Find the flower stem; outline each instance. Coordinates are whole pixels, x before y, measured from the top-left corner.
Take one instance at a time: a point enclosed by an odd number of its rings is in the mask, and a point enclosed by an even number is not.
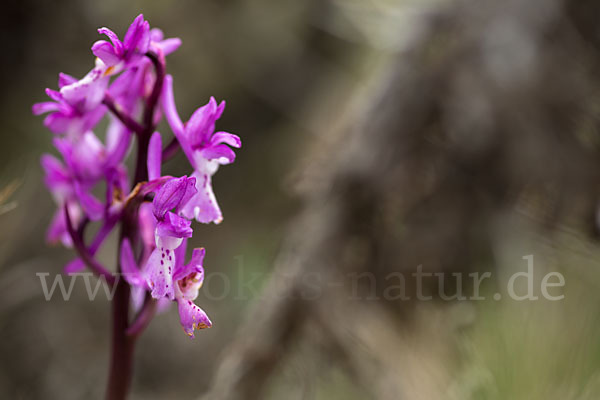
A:
[[[128,115],[121,111],[120,107],[115,102],[113,98],[106,92],[103,102],[114,115],[129,129],[139,135],[143,133],[144,127],[135,120]]]
[[[113,324],[111,360],[108,384],[106,395],[106,400],[124,400],[129,390],[133,371],[133,360],[135,341],[139,334],[127,334],[130,328],[139,333],[149,323],[153,313],[153,306],[149,306],[145,313],[130,327],[129,318],[130,288],[126,281],[119,279],[112,305]],[[151,52],[147,54],[155,68],[156,76],[154,88],[146,103],[143,118],[143,126],[135,129],[138,139],[136,167],[132,188],[148,178],[147,164],[148,148],[150,138],[155,128],[154,123],[154,113],[162,88],[165,72],[164,62]],[[125,208],[122,218],[121,230],[119,244],[119,255],[121,244],[124,238],[128,238],[135,248],[140,242],[138,227],[138,206]],[[121,270],[120,262],[118,269]],[[119,109],[115,107],[113,111]],[[138,322],[140,326],[136,327]]]
[[[150,59],[154,66],[156,76],[153,89],[147,100],[143,118],[144,127],[150,131],[150,135],[154,130],[154,113],[163,88],[163,86],[165,75],[165,68],[164,57],[160,57],[150,51],[145,55]]]
[[[135,337],[130,336],[126,333],[129,326],[129,317],[130,287],[124,279],[119,279],[112,304],[112,349],[109,374],[108,385],[106,395],[106,400],[122,400],[126,399],[128,393],[133,371],[133,357],[134,353]],[[122,240],[127,237],[131,240],[137,236],[137,226],[135,222],[137,215],[137,210],[126,208],[123,214],[119,243],[119,255],[120,253]],[[120,263],[118,263],[119,267],[120,272]]]
[[[128,328],[129,320],[128,312],[129,306],[130,290],[129,285],[122,279],[118,281],[114,299],[112,303],[113,322],[112,339],[112,348],[111,361],[106,399],[109,400],[122,400],[126,399],[130,384],[133,370],[133,358],[135,338],[125,334]]]

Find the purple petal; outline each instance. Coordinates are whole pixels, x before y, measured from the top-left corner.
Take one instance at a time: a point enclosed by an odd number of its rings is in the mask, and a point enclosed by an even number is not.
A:
[[[179,312],[181,325],[188,336],[194,338],[194,329],[202,329],[209,328],[213,325],[204,311],[190,300],[178,299],[178,310]]]
[[[62,240],[65,247],[72,247],[72,242],[67,232],[64,212],[60,206],[55,213],[51,221],[46,234],[46,238],[47,242],[52,243],[56,243],[61,240]]]
[[[226,145],[220,144],[221,145],[212,146],[205,148],[201,150],[201,155],[208,160],[218,160],[220,164],[228,164],[234,162],[236,156],[234,151]]]
[[[77,79],[70,75],[63,73],[59,73],[59,77],[58,84],[59,88],[69,85],[76,82],[78,80]]]
[[[179,280],[184,276],[181,271],[185,268],[184,266],[186,255],[188,238],[184,238],[181,245],[175,250],[176,260],[173,277],[174,280]]]
[[[213,97],[211,97],[209,103],[197,109],[190,118],[185,127],[187,135],[193,146],[200,146],[208,141],[209,137],[213,132],[215,119],[214,116],[217,110],[217,104]]]
[[[80,203],[86,215],[93,221],[99,220],[103,217],[104,211],[104,207],[103,203],[82,188],[77,183],[75,186],[75,190]]]
[[[149,23],[148,21],[144,21],[142,30],[142,34],[138,43],[138,45],[137,49],[141,54],[145,54],[149,49],[150,43],[150,37],[149,32],[150,28]]]
[[[185,204],[187,204],[193,196],[197,193],[196,184],[196,178],[192,177],[185,177],[185,184],[184,191],[181,198],[180,202],[176,206],[174,211],[178,213]]]
[[[164,37],[164,35],[163,31],[159,28],[154,28],[150,30],[150,37],[152,41],[157,42],[162,41]]]
[[[205,256],[205,249],[203,248],[195,248],[192,253],[192,256],[189,265],[194,266],[192,267],[197,268],[199,265],[200,267],[203,265],[203,261]],[[199,270],[195,271],[199,273]]]
[[[137,68],[133,68],[125,71],[116,78],[110,86],[109,91],[110,95],[115,99],[121,96],[126,94],[131,93],[131,89],[135,78],[137,73]]]
[[[41,103],[37,103],[32,106],[32,111],[34,115],[39,115],[44,113],[58,111],[60,110],[60,106],[58,103],[54,102],[39,102]]]
[[[174,178],[171,176],[166,175],[156,179],[148,182],[142,183],[138,194],[141,196],[144,196],[151,193],[155,193],[161,190],[162,187],[168,182]]]
[[[226,102],[225,101],[221,101],[218,106],[216,112],[215,116],[215,120],[216,120],[220,119],[224,111],[226,106]],[[214,101],[214,98],[213,99]]]
[[[150,37],[149,30],[149,26],[148,22],[143,19],[143,14],[139,14],[135,19],[130,26],[124,38],[123,42],[123,46],[126,51],[134,51],[138,49],[140,53],[145,53],[148,49],[149,41]]]
[[[99,40],[93,44],[91,49],[93,54],[97,57],[101,59],[108,67],[113,66],[117,64],[121,61],[120,56],[115,52],[115,48],[111,44],[104,40]]]
[[[91,131],[88,131],[80,136],[79,140],[73,142],[67,139],[54,139],[53,142],[58,151],[61,152],[62,156],[71,172],[81,182],[87,184],[91,184],[95,183],[104,176],[104,172],[103,168],[105,157],[105,150],[103,145],[100,141]]]
[[[121,271],[125,280],[131,285],[140,287],[147,288],[146,282],[139,269],[135,260],[134,254],[130,243],[127,238],[123,240],[121,246],[120,261]]]
[[[216,133],[211,137],[210,144],[217,144],[224,143],[230,146],[237,148],[241,148],[241,139],[237,135],[226,132],[221,131]]]
[[[148,203],[143,203],[140,207],[138,213],[140,234],[145,247],[150,248],[155,245],[155,237],[156,221],[154,216],[152,212],[152,205]]]
[[[162,141],[160,133],[157,130],[152,136],[149,143],[148,152],[147,164],[148,174],[148,179],[153,180],[159,178],[161,175],[162,149]]]
[[[71,177],[69,173],[60,161],[52,155],[44,154],[41,159],[41,165],[45,172],[44,182],[50,191],[56,196],[63,199],[72,194]]]
[[[73,172],[72,156],[73,150],[74,145],[73,145],[72,141],[62,138],[56,138],[52,140],[54,146],[62,156],[69,169]]]
[[[157,193],[153,201],[154,213],[157,219],[162,219],[165,213],[173,209],[179,210],[196,192],[195,185],[195,178],[182,177],[172,179],[165,183]]]
[[[68,178],[68,171],[64,167],[60,161],[54,156],[49,154],[44,154],[41,158],[41,164],[44,170],[48,176],[52,176],[56,175],[61,179],[59,180],[64,180]]]
[[[63,270],[65,274],[69,275],[74,274],[75,274],[82,271],[85,267],[85,265],[81,259],[77,258],[78,259],[73,260],[66,265]]]
[[[163,87],[162,100],[161,102],[164,113],[168,123],[179,142],[188,159],[193,160],[193,152],[184,132],[184,126],[178,114],[174,100],[173,89],[173,80],[171,75],[167,75],[165,78],[165,82]]]
[[[188,238],[192,236],[193,232],[191,225],[191,221],[184,218],[180,217],[173,213],[169,212],[165,214],[164,220],[158,222],[156,232],[157,236],[161,237],[184,238]]]
[[[86,131],[93,130],[98,123],[104,116],[108,110],[107,107],[101,104],[101,105],[97,107],[93,110],[86,113],[84,117],[83,129],[84,133]]]
[[[46,240],[51,243],[62,242],[64,246],[69,248],[73,246],[71,238],[67,230],[64,208],[60,205],[55,213],[50,225],[46,234]],[[80,223],[82,214],[78,205],[74,203],[68,202],[69,213],[73,225],[76,226]]]
[[[123,43],[118,37],[111,29],[104,27],[98,29],[98,33],[106,35],[111,41],[114,47],[117,54],[122,54],[123,48]]]
[[[63,97],[60,92],[47,88],[45,91],[46,94],[53,100],[57,102],[61,102],[63,99]]]
[[[85,112],[90,111],[99,106],[104,98],[105,93],[109,80],[109,76],[105,76],[105,67],[101,65],[91,70],[84,78],[70,85],[65,86],[60,89],[60,93],[65,101],[71,105],[75,105],[80,112]]]
[[[184,265],[182,260],[181,264],[183,264],[177,268],[176,269],[174,275],[174,280],[180,280],[184,278],[190,274],[196,273],[201,274],[200,280],[200,284],[204,277],[203,261],[205,256],[205,248],[194,248],[190,262]]]
[[[174,272],[174,280],[175,278],[175,274],[177,274],[177,271],[181,269],[183,267],[185,260],[187,248],[188,241],[187,238],[184,238],[180,246],[178,247],[174,250],[176,257]]]
[[[137,314],[142,308],[144,304],[146,294],[146,290],[144,288],[136,286],[132,286],[130,290],[131,290],[131,302],[133,311]],[[171,301],[167,299],[163,299],[170,303]]]
[[[168,55],[172,53],[178,49],[181,45],[182,41],[178,38],[170,38],[157,43],[157,44],[162,50],[164,55]]]
[[[68,132],[76,123],[76,119],[70,116],[65,115],[59,112],[55,112],[48,115],[44,120],[44,125],[54,133],[57,134]]]
[[[111,121],[107,133],[107,142],[106,147],[107,157],[105,163],[107,167],[114,167],[121,163],[129,151],[132,137],[132,133],[119,121],[115,118],[111,117]]]

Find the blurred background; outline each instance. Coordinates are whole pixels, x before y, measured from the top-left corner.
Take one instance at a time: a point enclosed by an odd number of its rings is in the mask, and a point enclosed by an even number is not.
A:
[[[132,399],[254,398],[275,399],[596,399],[600,394],[600,276],[596,210],[600,153],[597,7],[591,2],[545,1],[471,2],[390,0],[166,1],[7,1],[0,16],[3,45],[0,81],[0,130],[0,399],[103,398],[109,357],[110,303],[101,296],[89,302],[84,285],[76,285],[70,301],[44,299],[37,272],[59,273],[74,253],[45,243],[44,234],[56,206],[43,185],[39,157],[51,150],[52,135],[31,112],[31,104],[45,100],[44,88],[56,88],[58,71],[81,77],[94,65],[90,47],[99,37],[95,29],[106,25],[122,36],[138,12],[168,37],[180,37],[184,44],[167,59],[181,116],[185,119],[211,96],[228,104],[216,128],[238,134],[244,143],[235,164],[221,168],[212,181],[225,218],[221,225],[195,225],[192,245],[205,247],[207,279],[196,302],[207,311],[214,325],[191,340],[181,331],[175,306],[156,317],[137,344]],[[493,277],[482,286],[483,301],[389,301],[347,297],[354,290],[370,290],[370,279],[332,290],[318,278],[308,289],[318,289],[318,300],[291,300],[281,294],[280,276],[288,274],[293,282],[305,273],[322,272],[327,279],[368,271],[379,285],[393,271],[413,272],[418,265],[430,272],[492,271]],[[560,272],[566,280],[562,301],[493,300],[513,272],[527,270],[523,256],[535,254],[535,290],[547,272]],[[181,153],[164,167],[172,175],[188,174],[187,162]],[[97,255],[106,266],[115,265],[116,236]],[[308,282],[289,290],[301,294]],[[438,283],[425,290],[435,294]]]

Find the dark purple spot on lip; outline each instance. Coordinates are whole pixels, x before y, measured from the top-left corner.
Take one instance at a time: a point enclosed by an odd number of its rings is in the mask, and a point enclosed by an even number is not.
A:
[[[162,259],[161,261],[161,265],[164,265],[164,261]]]

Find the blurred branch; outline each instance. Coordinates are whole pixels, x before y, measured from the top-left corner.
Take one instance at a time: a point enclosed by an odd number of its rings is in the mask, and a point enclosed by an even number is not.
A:
[[[11,182],[0,191],[0,215],[4,214],[15,209],[19,204],[15,201],[7,202],[8,200],[21,184],[21,182],[17,180]]]

